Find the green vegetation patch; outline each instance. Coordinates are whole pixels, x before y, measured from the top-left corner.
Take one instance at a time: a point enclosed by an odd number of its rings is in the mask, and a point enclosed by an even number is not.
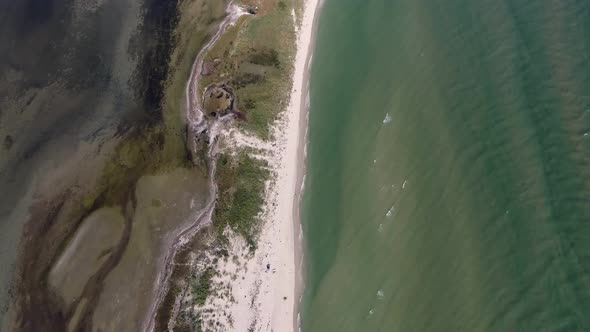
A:
[[[295,36],[294,23],[291,10],[295,4],[291,1],[282,1],[266,0],[255,4],[251,1],[243,1],[244,4],[254,5],[258,6],[259,10],[256,15],[243,16],[234,26],[230,27],[211,49],[205,58],[205,62],[217,64],[208,75],[201,79],[201,89],[213,83],[226,83],[234,89],[237,99],[237,109],[244,115],[245,121],[239,123],[242,128],[264,139],[269,139],[271,133],[270,128],[280,112],[284,110],[287,104],[291,86],[291,78],[295,48]]]
[[[191,286],[191,290],[193,298],[195,303],[202,306],[204,304],[212,289],[212,279],[215,274],[213,267],[209,267],[197,278],[199,279],[194,280]]]
[[[265,183],[269,176],[268,166],[266,162],[250,157],[247,152],[243,151],[236,156],[221,155],[218,161],[216,178],[218,186],[218,198],[216,208],[213,215],[213,222],[220,235],[227,226],[246,239],[251,248],[255,248],[256,238],[259,228],[260,220],[258,216],[263,207]]]
[[[237,90],[238,108],[243,108],[248,120],[241,125],[245,128],[265,139],[270,137],[270,126],[276,119],[279,113],[284,110],[287,105],[291,86],[291,79],[295,49],[295,35],[293,18],[291,14],[292,3],[284,1],[281,6],[274,2],[274,6],[268,9],[267,14],[254,17],[245,28],[237,48],[243,50],[244,64],[251,63],[266,66],[265,81],[261,84],[253,84]],[[252,99],[256,102],[254,108],[247,108],[244,102],[248,99]],[[238,71],[244,71],[247,67],[242,64]]]
[[[266,66],[270,66],[274,67],[279,68],[280,65],[279,54],[275,49],[259,48],[261,49],[256,50],[250,55],[249,60],[250,63]]]
[[[226,81],[235,73],[238,63],[235,61],[240,59],[236,55],[236,42],[239,38],[240,33],[249,17],[247,16],[242,16],[232,25],[227,27],[223,34],[219,38],[212,46],[204,56],[204,64],[208,64],[215,63],[216,59],[218,62],[215,67],[209,75],[201,75],[199,79],[199,87],[198,91],[203,91],[204,88],[214,83],[221,83]]]

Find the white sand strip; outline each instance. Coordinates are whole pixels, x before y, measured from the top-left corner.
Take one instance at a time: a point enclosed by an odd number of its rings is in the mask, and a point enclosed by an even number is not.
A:
[[[301,141],[301,113],[307,111],[302,103],[307,69],[306,65],[313,36],[313,24],[318,0],[304,0],[303,16],[297,34],[297,48],[293,78],[293,84],[286,116],[286,128],[275,133],[279,138],[282,133],[285,142],[278,141],[282,154],[281,167],[277,170],[278,176],[274,190],[278,190],[276,212],[271,220],[265,227],[260,242],[261,254],[265,251],[276,267],[276,273],[271,273],[270,282],[261,284],[260,304],[261,323],[270,322],[266,331],[279,331],[293,332],[296,328],[296,305],[298,301],[296,291],[296,279],[298,275],[295,262],[295,229],[299,230],[300,220],[294,220],[294,216],[299,214],[294,211],[299,208],[299,203],[296,197],[299,192],[298,181],[300,162],[303,157],[300,153],[299,145]],[[273,265],[271,261],[271,270]]]

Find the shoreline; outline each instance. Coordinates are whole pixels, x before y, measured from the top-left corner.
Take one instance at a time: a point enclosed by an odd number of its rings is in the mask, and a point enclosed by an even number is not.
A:
[[[307,169],[307,149],[308,139],[310,104],[310,71],[313,63],[312,59],[316,41],[317,25],[323,0],[314,0],[314,9],[308,9],[313,12],[310,21],[308,46],[306,48],[305,62],[300,93],[299,139],[297,151],[298,161],[298,171],[296,177],[296,185],[295,204],[293,212],[293,221],[295,244],[294,252],[295,268],[294,301],[295,301],[293,314],[294,318],[293,331],[301,331],[301,326],[300,317],[305,285],[304,272],[304,256],[305,258],[303,227],[301,217],[301,206],[305,188],[305,177]],[[302,26],[305,22],[305,12],[302,24]],[[306,6],[304,12],[308,10]]]
[[[290,236],[292,239],[291,254],[293,258],[293,281],[289,286],[292,291],[292,297],[290,315],[292,320],[291,331],[300,331],[300,307],[304,289],[303,268],[303,260],[304,254],[301,215],[301,204],[304,191],[306,167],[306,153],[307,135],[310,106],[308,102],[309,98],[309,74],[315,41],[315,30],[317,26],[318,13],[320,9],[320,0],[303,0],[303,6],[301,24],[297,26],[296,54],[294,62],[293,83],[288,109],[289,125],[287,150],[285,153],[288,159],[284,163],[290,168],[289,173],[293,185],[290,198],[291,208],[291,219],[289,223],[292,228]],[[280,325],[271,325],[278,331],[289,331],[283,320]],[[294,159],[292,163],[289,159],[290,155]],[[277,188],[285,188],[279,184]],[[278,174],[279,178],[284,174]]]
[[[316,15],[319,9],[320,0],[303,0],[300,23],[294,22],[296,31],[296,52],[293,62],[292,84],[288,106],[281,118],[273,127],[273,138],[270,143],[277,145],[270,150],[277,156],[270,161],[276,171],[274,182],[269,185],[265,201],[264,223],[259,241],[259,247],[253,260],[260,266],[271,265],[270,271],[266,271],[253,267],[253,271],[248,268],[248,274],[258,275],[255,279],[262,282],[256,286],[256,294],[252,300],[256,325],[267,331],[298,331],[299,305],[303,288],[302,262],[303,254],[303,246],[301,230],[300,208],[305,170],[305,149],[307,129],[308,106],[306,102],[309,86],[309,66],[312,55]],[[249,326],[237,326],[238,330]]]

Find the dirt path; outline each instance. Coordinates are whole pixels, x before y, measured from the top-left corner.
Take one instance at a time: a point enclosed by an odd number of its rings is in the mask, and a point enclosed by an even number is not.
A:
[[[243,8],[230,2],[226,10],[227,15],[220,25],[217,31],[197,55],[192,65],[191,74],[186,86],[186,115],[188,127],[188,134],[189,136],[201,133],[207,126],[202,108],[200,95],[197,90],[198,88],[198,79],[202,70],[204,57],[211,48],[219,39],[227,27],[235,23],[240,16],[249,14]]]
[[[220,126],[228,119],[222,118],[210,122],[206,121],[201,104],[201,98],[198,88],[198,79],[202,69],[204,57],[221,36],[227,27],[235,23],[240,16],[249,14],[242,8],[230,1],[226,10],[227,15],[220,24],[216,32],[196,56],[191,69],[191,74],[186,86],[187,145],[192,155],[196,154],[196,138],[202,134],[208,135],[208,177],[209,197],[205,208],[198,212],[194,221],[184,229],[180,231],[174,240],[163,261],[163,267],[156,280],[155,289],[156,294],[143,330],[150,331],[154,330],[157,311],[168,291],[170,277],[174,269],[173,262],[175,256],[182,247],[191,240],[202,227],[210,223],[216,200],[217,188],[215,181],[217,142],[215,138]]]

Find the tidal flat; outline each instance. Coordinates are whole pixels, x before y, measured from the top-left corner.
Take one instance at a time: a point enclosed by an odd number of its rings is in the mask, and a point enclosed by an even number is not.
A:
[[[28,331],[50,331],[134,328],[109,317],[107,328],[100,320],[109,294],[120,293],[133,285],[130,296],[149,294],[153,286],[154,268],[166,242],[190,220],[190,214],[207,199],[205,173],[186,161],[183,118],[180,111],[183,89],[192,59],[224,13],[224,1],[146,1],[53,1],[3,2],[7,18],[0,23],[3,32],[0,71],[0,136],[3,142],[0,155],[0,185],[2,192],[0,203],[0,305],[0,324],[3,330]],[[131,310],[122,303],[118,315],[136,323],[147,312],[141,308]],[[145,279],[129,282],[128,277],[145,274]]]

